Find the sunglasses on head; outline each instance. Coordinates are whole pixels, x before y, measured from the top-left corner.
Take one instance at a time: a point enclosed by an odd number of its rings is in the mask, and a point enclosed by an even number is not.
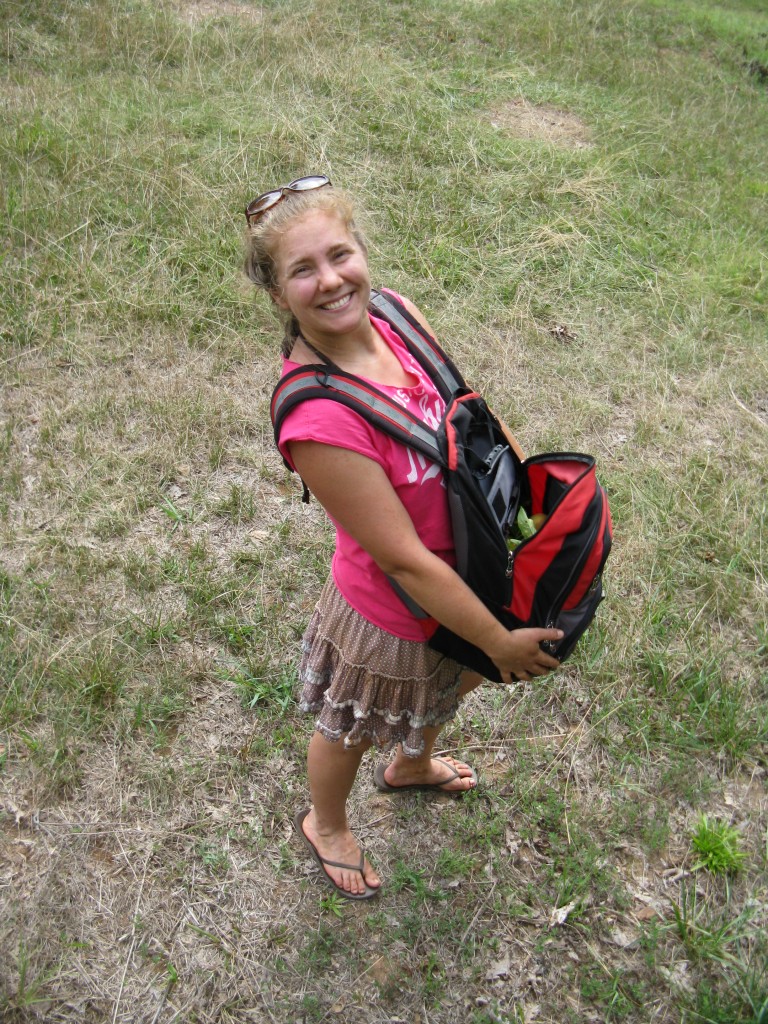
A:
[[[265,192],[254,199],[245,209],[245,214],[248,225],[252,224],[286,197],[286,193],[308,191],[332,185],[330,179],[323,175],[312,175],[299,178],[284,186]]]

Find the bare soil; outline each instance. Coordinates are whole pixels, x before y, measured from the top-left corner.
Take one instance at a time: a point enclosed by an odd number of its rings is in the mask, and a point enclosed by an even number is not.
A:
[[[513,137],[535,139],[570,148],[588,148],[591,144],[591,132],[581,119],[572,113],[547,105],[532,104],[522,97],[503,104],[491,111],[489,118],[492,125]]]

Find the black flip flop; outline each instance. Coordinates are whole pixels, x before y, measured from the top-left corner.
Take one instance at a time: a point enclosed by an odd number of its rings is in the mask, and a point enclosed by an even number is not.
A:
[[[353,900],[369,900],[378,894],[380,887],[372,888],[365,883],[366,887],[364,893],[352,893],[344,889],[335,883],[327,871],[325,865],[359,872],[363,876],[365,857],[361,849],[359,865],[351,865],[328,860],[320,856],[316,847],[309,839],[303,829],[303,822],[312,808],[306,808],[297,812],[293,820],[294,827],[299,835],[306,845],[319,868],[325,881],[342,897]]]
[[[461,795],[469,790],[446,790],[444,787],[460,777],[466,778],[466,776],[460,776],[459,772],[443,758],[434,756],[431,760],[440,761],[453,771],[453,775],[439,783],[426,783],[398,785],[393,786],[386,782],[385,775],[387,764],[383,762],[377,763],[374,773],[374,781],[377,788],[382,792],[393,793],[407,791],[439,791],[446,792],[452,795]],[[474,770],[470,768],[473,785],[470,789],[477,787],[477,776]]]

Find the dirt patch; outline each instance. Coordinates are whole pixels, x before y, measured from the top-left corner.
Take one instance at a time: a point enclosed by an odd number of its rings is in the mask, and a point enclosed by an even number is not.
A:
[[[247,4],[234,2],[234,0],[187,0],[179,0],[175,6],[183,19],[193,24],[220,17],[237,17],[255,23],[262,22],[262,13],[261,9]]]
[[[754,400],[752,409],[737,399],[736,403],[742,410],[751,415],[760,423],[764,425],[768,425],[768,395],[758,395]]]
[[[491,112],[489,118],[492,125],[498,129],[519,138],[537,139],[567,147],[581,149],[591,146],[591,136],[589,130],[582,120],[575,115],[551,106],[531,104],[523,98],[518,98],[502,105]]]

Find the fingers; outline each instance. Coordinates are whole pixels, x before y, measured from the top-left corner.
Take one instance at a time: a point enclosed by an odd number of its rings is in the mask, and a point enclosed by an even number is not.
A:
[[[539,656],[536,662],[540,665],[544,666],[544,670],[547,671],[558,668],[560,665],[560,661],[556,658],[542,651],[540,658]]]
[[[510,673],[503,672],[502,677],[507,683],[505,676],[509,675],[509,683],[515,682],[515,678],[520,681],[530,681],[535,678],[548,674],[560,667],[560,662],[556,659],[550,656],[541,653],[538,655],[532,655],[531,659],[519,667],[514,668]]]
[[[537,676],[541,676],[546,675],[556,670],[560,667],[558,662],[553,665],[546,666],[538,665],[534,673]]]
[[[537,677],[545,675],[560,667],[560,661],[539,645],[548,642],[555,642],[564,638],[564,631],[557,629],[525,628],[510,631],[509,638],[514,650],[509,650],[496,660],[503,682],[510,686],[515,680],[530,681]]]
[[[563,631],[558,629],[545,629],[532,629],[529,631],[533,634],[538,634],[538,641],[560,641],[565,635]]]

